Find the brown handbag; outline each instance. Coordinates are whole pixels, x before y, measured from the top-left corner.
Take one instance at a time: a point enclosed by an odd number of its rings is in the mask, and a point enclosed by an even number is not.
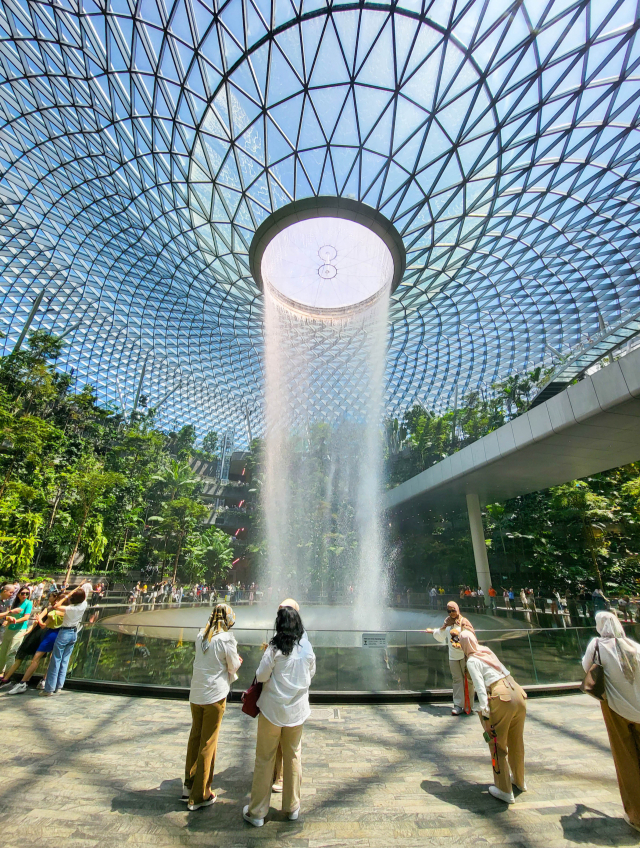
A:
[[[606,700],[605,687],[605,674],[604,669],[601,663],[599,647],[599,643],[596,639],[596,646],[592,663],[585,675],[580,688],[582,692],[602,701]]]

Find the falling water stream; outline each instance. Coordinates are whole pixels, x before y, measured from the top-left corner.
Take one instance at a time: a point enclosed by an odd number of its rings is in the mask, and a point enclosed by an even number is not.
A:
[[[386,256],[380,255],[376,295],[345,309],[302,309],[270,284],[265,285],[266,451],[265,478],[262,491],[268,550],[266,573],[260,582],[281,594],[332,597],[336,603],[353,605],[353,626],[362,629],[380,628],[387,595],[384,536],[381,523],[382,456],[381,423],[389,293],[391,271]],[[317,236],[310,253],[320,270],[313,269],[319,298],[332,302],[326,287],[338,274],[341,294],[363,265],[355,261],[351,244],[336,252],[325,236]],[[289,274],[287,295],[295,288],[296,256],[289,256],[290,243],[281,251],[267,281]],[[351,250],[344,263],[346,271],[340,265],[340,258]],[[338,243],[341,237],[334,233],[331,242]]]

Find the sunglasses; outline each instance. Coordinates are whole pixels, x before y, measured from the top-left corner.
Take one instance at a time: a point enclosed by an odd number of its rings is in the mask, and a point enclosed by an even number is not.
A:
[[[22,591],[18,593],[18,596],[27,595],[30,593],[27,591]]]

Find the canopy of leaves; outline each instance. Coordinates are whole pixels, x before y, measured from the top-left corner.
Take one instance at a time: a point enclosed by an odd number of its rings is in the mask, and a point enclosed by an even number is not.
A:
[[[142,569],[150,578],[170,563],[178,580],[193,574],[194,550],[201,550],[206,573],[220,575],[226,568],[231,543],[227,536],[227,546],[202,525],[209,511],[200,498],[202,484],[188,462],[195,452],[195,428],[186,425],[177,433],[164,434],[154,426],[153,411],[135,411],[126,417],[121,411],[99,407],[93,386],[75,387],[73,377],[55,368],[65,342],[40,331],[33,332],[20,350],[0,359],[0,574],[13,577],[25,574],[48,574],[82,565],[82,570],[118,573]],[[207,449],[215,451],[215,432],[204,437]],[[161,516],[159,526],[149,520],[153,515]]]

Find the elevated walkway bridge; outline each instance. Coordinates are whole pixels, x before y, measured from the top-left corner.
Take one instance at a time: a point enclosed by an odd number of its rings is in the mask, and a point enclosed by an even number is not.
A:
[[[618,467],[640,459],[640,350],[635,350],[554,396],[463,449],[385,493],[385,510],[402,515],[417,509],[450,508],[467,503],[479,584],[486,593],[491,583],[480,505],[505,500]]]

